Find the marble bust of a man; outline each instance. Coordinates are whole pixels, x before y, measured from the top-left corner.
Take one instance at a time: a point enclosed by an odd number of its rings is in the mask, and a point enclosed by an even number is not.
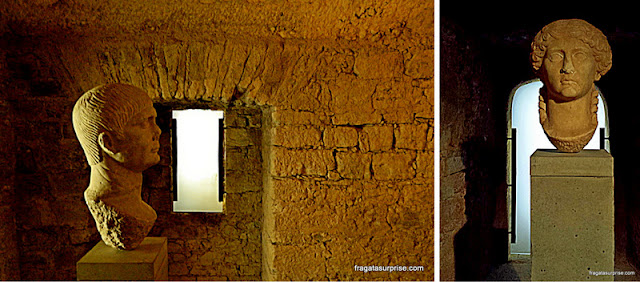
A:
[[[599,80],[611,67],[612,63],[611,49],[604,34],[592,25],[583,20],[575,19],[555,21],[545,26],[536,36],[532,44],[531,61],[534,70],[544,85],[540,92],[539,108],[540,120],[545,133],[553,145],[561,152],[580,152],[592,137],[598,124],[597,119],[598,90],[595,86],[594,82]]]
[[[73,109],[73,126],[91,169],[89,185],[84,194],[85,200],[94,219],[103,241],[108,245],[121,250],[135,249],[144,239],[152,227],[157,217],[155,211],[141,199],[142,172],[160,161],[158,153],[160,130],[155,121],[157,115],[150,97],[142,90],[134,86],[122,84],[111,84],[97,87],[86,92],[78,100]]]

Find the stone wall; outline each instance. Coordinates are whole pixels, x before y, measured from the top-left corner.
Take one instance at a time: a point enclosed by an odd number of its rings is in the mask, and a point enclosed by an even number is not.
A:
[[[273,220],[267,243],[272,245],[274,256],[269,266],[274,278],[287,280],[312,279],[316,280],[329,279],[430,279],[430,271],[411,273],[358,273],[353,271],[354,265],[419,265],[431,270],[432,260],[432,210],[423,208],[433,204],[432,184],[433,136],[431,73],[413,69],[414,63],[423,66],[430,64],[432,53],[418,52],[404,57],[397,53],[367,50],[362,53],[354,53],[338,50],[338,61],[328,60],[332,64],[344,67],[337,75],[328,77],[315,74],[310,79],[318,100],[275,112],[271,167],[273,204],[271,210]],[[309,56],[305,64],[296,68],[322,70],[325,57],[321,54]],[[392,68],[387,67],[400,64],[407,62],[405,72],[415,77],[401,73],[402,67]],[[360,72],[357,77],[351,72]],[[321,57],[318,62],[313,57]]]
[[[89,170],[71,127],[70,116],[73,100],[66,95],[75,92],[61,86],[66,84],[62,78],[65,72],[51,65],[50,57],[40,57],[36,47],[5,45],[7,66],[9,73],[9,79],[3,80],[2,90],[14,114],[8,117],[14,132],[9,144],[15,165],[11,171],[14,181],[13,193],[15,198],[10,207],[15,214],[15,227],[18,255],[12,261],[14,269],[20,273],[19,279],[30,280],[67,280],[75,278],[75,267],[73,263],[91,248],[99,238],[97,232],[93,232],[95,225],[84,203],[82,194],[88,183]],[[52,55],[41,49],[45,55]]]
[[[506,125],[500,127],[505,121],[506,111],[502,99],[498,94],[487,65],[491,58],[477,43],[477,38],[465,32],[464,28],[443,18],[441,36],[441,89],[440,93],[441,109],[440,126],[441,130],[440,149],[440,223],[441,240],[440,245],[440,268],[441,280],[484,280],[494,264],[505,260],[508,252],[505,173],[506,163],[505,133]]]
[[[295,12],[310,10],[310,6],[301,5],[286,9],[278,4],[263,4],[260,8],[285,18],[262,18],[264,25],[247,20],[256,31],[235,24],[214,28],[219,22],[198,27],[174,18],[173,22],[155,14],[141,23],[136,16],[117,23],[122,15],[109,10],[82,27],[82,14],[57,13],[70,3],[40,3],[63,21],[59,25],[33,18],[31,10],[4,6],[0,9],[19,12],[3,23],[20,36],[6,35],[10,78],[2,90],[15,114],[11,118],[15,133],[16,172],[15,177],[17,242],[19,246],[21,280],[75,279],[75,262],[100,239],[81,197],[88,182],[89,169],[71,128],[70,109],[81,94],[99,84],[114,82],[130,83],[148,91],[158,107],[199,105],[227,109],[227,194],[225,214],[175,214],[170,211],[170,145],[166,131],[161,138],[163,162],[146,172],[143,198],[158,211],[158,221],[150,235],[169,237],[170,279],[294,279],[354,279],[433,280],[433,3],[414,2],[383,4],[366,3],[337,5],[335,14],[322,16],[318,23],[340,22],[319,32]],[[424,266],[424,272],[365,273],[354,271],[354,265],[391,265]],[[40,38],[30,37],[18,26],[30,26]],[[217,8],[240,7],[230,2],[213,4]],[[99,37],[90,33],[95,27],[103,32]],[[247,15],[241,10],[232,10],[231,15]],[[51,34],[73,34],[63,39]],[[141,10],[158,8],[155,3]],[[115,39],[119,28],[124,34]],[[150,29],[140,31],[138,24]]]
[[[12,124],[13,116],[13,112],[9,103],[6,92],[0,90],[0,194],[0,280],[20,280],[18,257],[18,248],[16,234],[15,213],[13,209],[15,202],[15,178],[14,174],[16,157],[14,151],[15,147],[14,140],[14,133]],[[0,83],[7,81],[8,73],[7,65],[4,52],[0,52]]]

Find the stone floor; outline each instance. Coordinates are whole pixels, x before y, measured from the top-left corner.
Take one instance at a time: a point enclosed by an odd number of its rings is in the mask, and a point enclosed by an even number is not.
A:
[[[530,256],[526,255],[511,255],[509,262],[496,267],[491,271],[486,280],[493,281],[530,281],[531,277],[531,263]],[[640,281],[640,272],[635,269],[626,259],[626,256],[622,254],[617,254],[615,261],[615,270],[623,272],[627,271],[631,271],[635,272],[635,275],[615,276],[615,281]]]
[[[499,265],[492,270],[488,276],[486,280],[495,281],[529,281],[531,276],[531,263],[530,256],[526,255],[510,255],[510,261],[507,263]]]

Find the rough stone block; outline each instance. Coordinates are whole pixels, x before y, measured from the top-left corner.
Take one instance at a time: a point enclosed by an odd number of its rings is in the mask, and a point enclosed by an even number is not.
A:
[[[354,72],[359,77],[365,79],[374,79],[398,77],[402,72],[402,67],[403,67],[401,54],[397,52],[373,53],[360,54],[355,57]]]
[[[294,178],[292,179],[274,179],[272,188],[274,192],[278,197],[286,205],[294,202],[298,202],[308,197],[306,188],[309,184],[299,179]]]
[[[422,177],[432,179],[434,174],[434,160],[433,151],[425,151],[417,153],[416,162],[417,166],[416,170],[419,177]]]
[[[272,117],[274,121],[282,125],[318,125],[327,123],[329,118],[321,113],[317,112],[311,112],[288,110],[284,109],[284,110],[273,111]]]
[[[416,103],[414,108],[416,112],[415,113],[415,117],[418,118],[431,119],[433,122],[434,112],[434,102],[433,95],[434,97],[433,84],[433,80],[427,80],[424,86],[427,89],[414,88],[414,92],[418,91],[422,92],[422,96],[416,98],[415,103]]]
[[[392,180],[407,179],[415,177],[415,172],[414,168],[415,156],[412,154],[407,152],[393,153],[386,152],[384,153],[375,154],[372,159],[372,166],[375,180]]]
[[[323,244],[315,244],[303,247],[297,246],[288,246],[284,245],[276,247],[277,252],[274,261],[275,267],[281,271],[280,275],[282,280],[299,280],[304,277],[305,279],[318,280],[325,276],[325,271],[326,267],[325,258],[321,255],[323,250],[321,246]]]
[[[442,175],[440,178],[440,196],[442,200],[444,200],[454,196],[460,194],[464,195],[464,189],[466,181],[466,174],[463,170],[458,172],[450,175]]]
[[[351,179],[369,179],[371,174],[370,171],[371,159],[371,155],[367,154],[347,152],[336,152],[336,160],[337,170],[340,175],[344,178]]]
[[[130,251],[122,251],[108,246],[101,241],[77,262],[77,280],[168,280],[168,270],[167,237],[146,237],[138,248]]]
[[[364,126],[359,136],[359,140],[360,144],[362,150],[367,151],[383,151],[390,150],[393,145],[393,127],[389,126]]]
[[[227,146],[242,147],[251,146],[249,145],[254,145],[250,137],[247,129],[243,128],[228,128],[225,130],[226,138],[225,142]]]
[[[412,52],[412,57],[405,62],[405,69],[404,73],[409,76],[413,78],[429,78],[433,77],[433,67],[434,57],[433,50],[423,50]]]
[[[411,124],[400,124],[394,131],[396,142],[396,148],[409,149],[422,150],[426,148],[427,140],[427,133],[429,128],[428,124],[419,124],[415,125]]]
[[[446,219],[440,219],[442,232],[456,232],[463,227],[467,220],[465,214],[465,202],[464,195],[459,194],[452,197],[442,201],[442,209],[441,214],[447,214],[451,216]]]
[[[357,145],[358,141],[358,134],[355,128],[351,127],[335,127],[333,128],[328,128],[324,130],[323,140],[325,147],[329,148],[338,147],[353,147]]]
[[[329,170],[335,168],[335,160],[332,154],[332,151],[326,150],[289,150],[289,149],[274,147],[274,156],[273,173],[278,176],[291,176],[298,175],[321,176],[325,176]]]
[[[314,127],[298,126],[282,126],[275,129],[274,145],[277,145],[289,148],[301,148],[316,147],[321,144],[321,133],[318,129]]]
[[[413,122],[416,111],[417,103],[417,98],[422,96],[421,92],[416,92],[410,84],[393,82],[382,84],[377,84],[375,91],[371,96],[373,106],[377,113],[379,113],[383,116],[386,123],[409,123]]]
[[[375,89],[375,84],[365,80],[356,80],[338,79],[336,83],[328,84],[332,94],[332,98],[329,105],[334,114],[332,120],[334,124],[341,125],[352,125],[377,124],[382,121],[382,116],[376,112],[370,100]]]
[[[614,270],[614,203],[613,180],[613,159],[610,154],[603,150],[590,150],[577,153],[561,153],[554,150],[539,150],[531,156],[531,227],[532,261],[531,280],[613,280],[613,275],[597,275],[596,272],[607,272],[611,274]]]

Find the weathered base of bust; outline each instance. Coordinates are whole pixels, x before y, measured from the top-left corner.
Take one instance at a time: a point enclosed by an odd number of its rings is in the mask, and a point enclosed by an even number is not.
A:
[[[168,280],[168,264],[167,241],[167,237],[146,237],[137,250],[127,251],[120,251],[108,246],[104,242],[100,242],[77,262],[77,280],[83,280],[101,281],[114,280],[143,281],[164,281]]]
[[[550,141],[559,151],[563,152],[576,153],[581,151],[589,142],[593,136],[596,128],[597,128],[597,123],[596,126],[591,130],[581,135],[568,137],[564,137],[554,136],[545,130],[545,133]]]
[[[87,204],[96,222],[96,225],[102,239],[106,245],[122,250],[131,250],[137,248],[147,235],[153,226],[157,217],[155,211],[149,207],[148,208],[151,212],[148,217],[142,217],[136,214],[136,216],[126,215],[113,206],[108,205],[101,201],[92,201],[88,200]],[[146,205],[143,201],[142,204]]]

